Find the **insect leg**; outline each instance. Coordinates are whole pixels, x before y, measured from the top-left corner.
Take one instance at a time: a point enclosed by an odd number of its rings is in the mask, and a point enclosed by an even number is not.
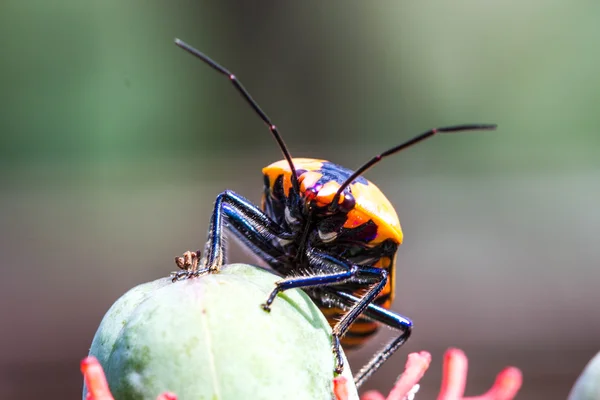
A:
[[[364,295],[351,305],[346,313],[342,318],[333,328],[332,334],[333,338],[333,350],[337,357],[338,364],[336,371],[341,372],[343,365],[343,361],[340,356],[340,339],[343,337],[350,327],[358,318],[373,302],[377,296],[384,288],[388,279],[388,274],[386,270],[374,267],[360,266],[358,271],[353,280],[364,285],[368,289]]]
[[[388,359],[407,341],[411,334],[413,325],[411,320],[403,316],[371,303],[364,311],[363,316],[381,323],[394,329],[401,331],[402,333],[391,341],[376,354],[354,377],[356,386],[359,387]],[[340,306],[344,308],[353,308],[361,299],[347,293],[335,290],[331,288],[325,288],[326,292],[338,301]]]
[[[307,276],[286,278],[276,282],[276,286],[270,294],[268,298],[262,306],[266,311],[270,311],[270,307],[279,293],[289,289],[300,288],[308,288],[342,283],[351,279],[357,272],[359,267],[348,262],[334,257],[311,248],[307,249],[307,257],[311,266],[316,272],[316,274]]]
[[[283,250],[277,244],[279,240],[291,240],[292,234],[282,229],[277,223],[273,221],[259,209],[243,197],[231,191],[224,191],[216,197],[208,232],[208,239],[205,246],[204,257],[201,271],[190,269],[187,273],[187,277],[196,276],[204,272],[217,272],[222,265],[226,263],[226,249],[223,237],[225,229],[232,233],[256,254],[276,269],[279,263],[276,259],[283,255]]]
[[[268,311],[277,294],[285,290],[296,288],[310,288],[334,285],[349,282],[360,284],[368,289],[364,296],[352,305],[347,312],[333,329],[332,336],[332,345],[336,360],[336,372],[341,373],[343,365],[340,348],[340,339],[345,334],[349,327],[374,300],[384,287],[388,278],[387,271],[379,268],[356,265],[313,248],[307,247],[307,256],[312,268],[318,274],[304,277],[297,277],[284,279],[276,283],[276,287],[271,293],[263,308]]]

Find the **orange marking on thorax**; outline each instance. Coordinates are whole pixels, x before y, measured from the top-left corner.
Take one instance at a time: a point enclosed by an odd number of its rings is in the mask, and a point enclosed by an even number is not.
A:
[[[347,220],[344,225],[345,228],[354,228],[372,219],[378,228],[376,237],[371,243],[375,245],[389,239],[401,245],[403,239],[403,235],[398,217],[393,206],[377,186],[370,182],[366,185],[358,182],[350,184],[350,189],[356,201],[355,208],[349,212]],[[297,170],[306,170],[299,177],[300,189],[302,194],[315,185],[322,175],[319,171],[325,160],[305,158],[294,158],[293,162]],[[283,175],[283,184],[285,196],[289,196],[289,192],[292,186],[291,181],[291,170],[286,160],[280,160],[264,168],[262,173],[269,177],[271,190],[278,176]],[[318,206],[324,207],[330,204],[339,188],[339,184],[333,180],[324,184],[315,197]],[[341,195],[340,202],[344,201]]]
[[[345,228],[354,228],[367,222],[371,219],[361,211],[359,210],[353,209],[347,214],[347,218],[343,226]]]
[[[395,241],[396,243],[401,244],[403,240],[403,234],[401,228],[399,219],[393,206],[381,191],[373,184],[366,185],[356,182],[351,185],[351,189],[356,201],[356,205],[354,211],[362,213],[366,217],[371,219],[377,224],[378,228],[377,237],[373,244],[379,243],[389,238]]]
[[[284,196],[289,196],[289,192],[292,187],[291,178],[291,170],[287,160],[280,160],[269,165],[263,168],[262,172],[269,177],[271,188],[272,189],[275,181],[278,176],[283,175]],[[302,158],[293,158],[294,165],[297,170],[306,170],[307,172],[318,172],[321,166],[325,160]],[[298,176],[300,182],[300,175],[299,177]]]
[[[299,177],[300,185],[300,190],[303,194],[306,190],[313,187],[318,181],[322,176],[322,174],[318,172],[314,171],[308,171],[304,173]]]
[[[340,186],[337,182],[331,181],[325,183],[319,191],[315,199],[318,206],[323,207],[330,205],[336,193]]]

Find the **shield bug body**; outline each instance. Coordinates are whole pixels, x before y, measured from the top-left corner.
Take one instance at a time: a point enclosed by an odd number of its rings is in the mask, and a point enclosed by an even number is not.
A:
[[[397,250],[402,242],[403,235],[398,217],[391,203],[375,185],[362,177],[363,173],[382,159],[439,133],[495,129],[495,125],[482,124],[464,125],[433,129],[417,136],[376,156],[354,171],[324,160],[301,158],[292,158],[275,126],[233,74],[197,50],[177,39],[176,44],[227,77],[240,94],[267,125],[285,158],[264,168],[264,190],[261,208],[232,191],[226,191],[218,195],[215,202],[203,255],[199,252],[186,252],[183,257],[176,257],[177,264],[182,270],[173,274],[174,281],[217,272],[226,261],[224,234],[226,230],[235,236],[282,277],[262,306],[268,312],[279,292],[294,288],[303,289],[320,307],[332,326],[332,347],[336,360],[336,373],[343,369],[339,346],[352,347],[360,345],[373,335],[382,323],[401,333],[378,352],[355,376],[356,385],[360,386],[370,376],[410,337],[413,323],[407,318],[389,311],[393,299]]]

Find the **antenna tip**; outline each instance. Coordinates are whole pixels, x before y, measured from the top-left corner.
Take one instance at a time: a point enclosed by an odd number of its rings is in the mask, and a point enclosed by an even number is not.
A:
[[[460,125],[438,128],[431,131],[434,133],[443,132],[452,133],[456,132],[473,131],[490,130],[494,130],[497,128],[497,124],[469,124],[467,125]]]
[[[175,38],[174,41],[175,45],[176,45],[181,48],[189,51],[190,46],[185,43],[185,42],[178,38]]]

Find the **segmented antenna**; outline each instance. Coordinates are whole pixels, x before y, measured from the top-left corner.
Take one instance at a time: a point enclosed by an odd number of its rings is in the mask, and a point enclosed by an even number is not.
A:
[[[239,93],[264,122],[268,127],[279,146],[291,169],[292,182],[292,186],[296,193],[299,193],[299,184],[297,175],[292,158],[277,128],[266,114],[252,97],[235,75],[201,52],[179,39],[175,39],[175,44],[184,50],[205,62],[211,67],[227,77]]]
[[[497,126],[496,124],[469,124],[465,125],[462,125],[438,128],[432,129],[417,136],[374,157],[359,168],[342,184],[336,193],[330,205],[330,210],[334,211],[339,206],[338,202],[342,192],[357,178],[384,158],[399,152],[431,137],[438,133],[450,133],[466,131],[481,130],[495,130]]]

